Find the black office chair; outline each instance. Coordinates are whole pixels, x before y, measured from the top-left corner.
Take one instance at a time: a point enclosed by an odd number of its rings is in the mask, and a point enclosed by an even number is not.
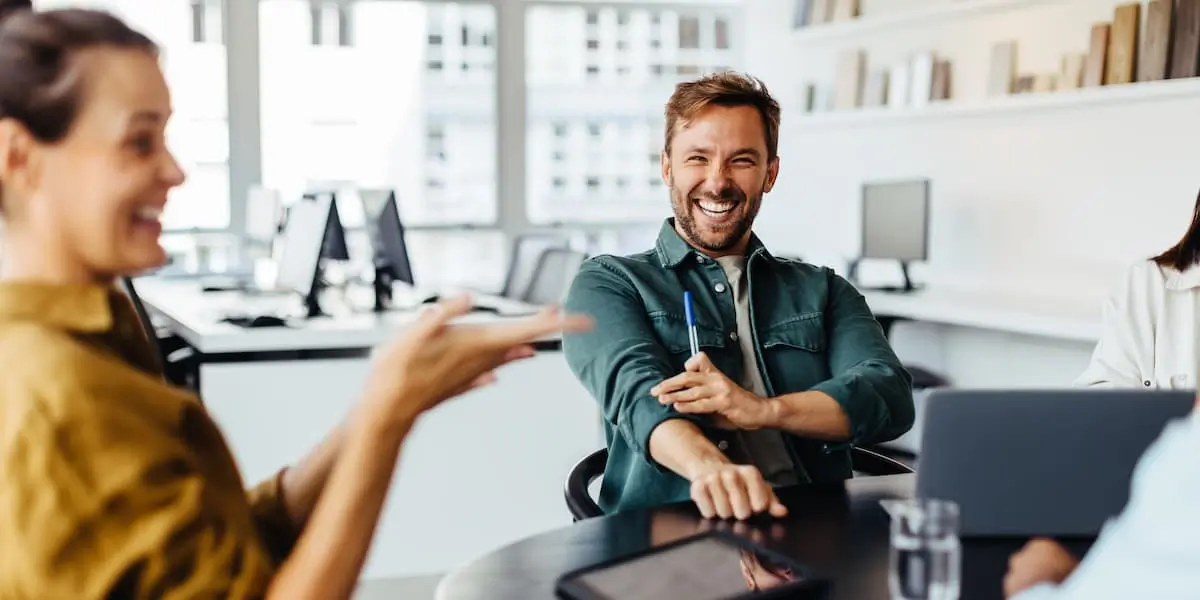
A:
[[[533,281],[542,255],[547,249],[568,247],[568,241],[564,236],[552,234],[536,233],[519,235],[514,240],[510,256],[507,273],[500,296],[516,300],[523,300],[527,294]]]
[[[547,248],[540,254],[533,276],[520,300],[535,305],[550,305],[562,302],[574,278],[587,258],[586,253],[566,248]]]
[[[193,350],[181,337],[169,332],[161,332],[156,328],[137,291],[131,278],[121,276],[118,280],[118,287],[126,294],[138,315],[145,333],[158,350],[159,368],[168,382],[198,392],[198,358]]]
[[[588,455],[574,466],[568,475],[564,488],[564,496],[568,508],[576,522],[586,519],[603,516],[603,512],[591,496],[589,489],[592,483],[603,475],[608,457],[607,449],[600,449]],[[914,473],[913,469],[902,463],[866,448],[852,447],[852,468],[856,475],[873,476],[907,474]]]

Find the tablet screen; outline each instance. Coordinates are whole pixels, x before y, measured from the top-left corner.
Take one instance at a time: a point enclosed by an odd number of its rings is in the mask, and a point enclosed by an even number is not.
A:
[[[665,598],[687,598],[691,600],[722,600],[749,595],[800,580],[800,574],[790,565],[780,564],[767,557],[718,537],[700,537],[693,541],[672,547],[664,551],[642,556],[579,575],[574,582],[588,589],[595,597],[616,600],[659,600]]]

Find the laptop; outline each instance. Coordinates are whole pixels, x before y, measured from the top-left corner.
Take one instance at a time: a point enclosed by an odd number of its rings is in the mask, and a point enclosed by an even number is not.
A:
[[[1063,389],[1050,391],[937,390],[927,397],[916,489],[917,497],[948,499],[960,504],[961,536],[1031,536],[1092,537],[1098,534],[1107,520],[1119,514],[1128,500],[1132,474],[1139,459],[1170,421],[1188,415],[1195,403],[1196,391]]]

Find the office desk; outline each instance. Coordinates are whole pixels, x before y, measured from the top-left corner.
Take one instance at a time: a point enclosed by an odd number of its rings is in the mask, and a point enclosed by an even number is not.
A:
[[[566,572],[679,539],[715,527],[729,529],[810,566],[835,580],[829,598],[839,600],[888,600],[889,519],[878,503],[879,499],[911,496],[914,474],[850,480],[844,487],[797,487],[780,490],[780,497],[789,507],[789,517],[774,522],[762,521],[752,525],[701,519],[690,502],[646,510],[637,510],[588,520],[508,546],[479,558],[463,569],[449,573],[438,586],[437,600],[547,600],[555,598],[554,584],[557,577]],[[989,600],[1002,598],[1002,580],[1009,556],[1025,542],[1021,539],[964,540],[961,599]],[[1086,549],[1089,539],[1072,544],[1076,552]]]
[[[149,310],[166,322],[171,330],[185,340],[201,357],[201,362],[248,362],[295,358],[298,352],[305,358],[341,358],[366,356],[371,348],[390,340],[419,317],[419,305],[377,313],[368,310],[372,302],[370,288],[353,288],[346,298],[340,298],[336,292],[330,291],[324,305],[331,316],[292,320],[289,327],[248,328],[220,321],[230,313],[276,313],[281,311],[298,314],[301,307],[300,297],[283,294],[246,294],[239,292],[203,292],[198,282],[185,280],[160,280],[147,278],[136,281],[138,293]],[[501,313],[473,312],[456,321],[464,323],[493,323],[535,313],[538,307],[493,296],[477,296],[478,303],[497,308]],[[556,349],[560,340],[550,336],[539,345],[544,349]]]
[[[560,352],[547,351],[499,370],[497,383],[446,403],[423,416],[407,438],[364,574],[364,579],[399,577],[448,571],[491,549],[570,522],[570,516],[558,496],[564,477],[577,460],[604,443],[597,405],[568,370]],[[337,312],[338,302],[326,303],[333,317],[314,320],[295,328],[246,328],[218,321],[228,311],[254,312],[279,306],[279,297],[248,297],[235,293],[202,293],[196,282],[143,279],[135,284],[146,306],[201,354],[200,396],[225,436],[247,482],[255,482],[304,457],[354,407],[369,372],[371,348],[392,339],[418,316],[416,311],[396,311],[384,314]],[[505,519],[479,509],[482,497],[505,507]],[[471,313],[462,322],[493,322],[505,318],[488,313]],[[423,549],[418,540],[450,539],[454,542]],[[544,348],[558,347],[557,337],[545,339]],[[360,306],[370,306],[370,297],[357,299]]]
[[[870,307],[880,321],[898,319],[991,330],[1080,342],[1094,343],[1100,338],[1102,298],[1074,298],[1043,295],[1006,293],[984,290],[968,290],[945,287],[933,287],[909,293],[884,292],[864,290],[864,295]]]

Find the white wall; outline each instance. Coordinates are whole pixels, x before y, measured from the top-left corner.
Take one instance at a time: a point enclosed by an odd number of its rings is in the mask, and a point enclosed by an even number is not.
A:
[[[1008,39],[1018,40],[1018,71],[1057,71],[1062,53],[1086,51],[1091,24],[1110,20],[1117,0],[1044,1],[1013,10],[872,30],[860,36],[796,40],[790,31],[792,0],[747,1],[747,67],[766,81],[784,106],[780,148],[783,164],[777,187],[765,202],[758,228],[765,241],[779,250],[838,267],[858,250],[858,185],[868,179],[930,177],[934,186],[928,280],[935,285],[960,285],[971,282],[1011,291],[1074,296],[1093,311],[1125,264],[1171,246],[1187,227],[1200,178],[1194,174],[1200,151],[1193,140],[1200,139],[1200,96],[1033,111],[1018,110],[945,118],[877,120],[851,127],[806,125],[801,102],[803,85],[810,81],[832,86],[838,52],[858,47],[866,50],[869,69],[890,64],[918,51],[931,50],[952,61],[955,102],[983,100],[992,43]],[[902,332],[898,325],[896,345],[903,357],[945,367],[960,386],[1067,384],[1085,364],[1089,345],[984,332],[922,326]],[[862,0],[864,14],[874,16],[944,4],[949,0]]]

